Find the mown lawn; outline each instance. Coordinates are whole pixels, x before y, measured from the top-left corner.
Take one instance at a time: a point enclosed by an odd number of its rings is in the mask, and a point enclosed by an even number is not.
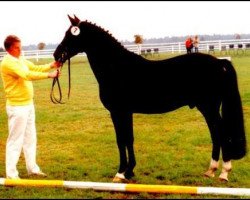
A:
[[[118,151],[113,125],[108,111],[104,108],[99,99],[98,85],[86,57],[77,57],[72,59],[72,84],[70,100],[67,99],[67,66],[64,65],[60,81],[62,85],[65,104],[56,105],[51,102],[49,97],[52,80],[34,81],[38,141],[37,152],[37,161],[43,171],[48,174],[47,180],[110,182],[117,171],[119,162]],[[233,169],[229,176],[230,181],[226,183],[218,181],[219,170],[214,179],[203,178],[203,173],[207,170],[211,156],[211,141],[208,129],[203,117],[195,108],[191,110],[187,107],[183,107],[175,111],[163,114],[155,115],[134,114],[134,123],[135,151],[137,162],[133,182],[140,184],[153,184],[216,187],[250,188],[250,158],[249,154],[244,158],[233,162]],[[179,199],[188,198],[240,198],[231,196],[207,195],[152,194],[144,193],[133,194],[117,192],[98,192],[94,190],[57,188],[8,187],[0,186],[0,198],[35,198],[39,199],[56,198],[100,198],[117,199],[128,198],[132,199],[143,198],[175,198]],[[232,56],[232,61],[238,73],[238,81],[244,109],[245,126],[248,139],[250,134],[250,54],[238,56]],[[5,100],[2,85],[0,81],[0,148],[0,177],[5,177],[5,146],[8,132],[5,108]],[[18,166],[21,178],[28,178],[23,155],[22,154]],[[176,55],[161,54],[161,59]],[[52,60],[43,58],[39,63],[45,63]]]

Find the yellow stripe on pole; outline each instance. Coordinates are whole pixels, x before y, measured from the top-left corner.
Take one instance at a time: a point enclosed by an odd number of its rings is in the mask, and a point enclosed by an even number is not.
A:
[[[177,186],[159,185],[152,185],[134,184],[127,184],[125,188],[126,188],[125,191],[130,192],[140,192],[157,193],[164,193],[181,194],[197,194],[197,187],[181,186]]]
[[[182,186],[174,185],[155,185],[135,184],[113,183],[88,182],[78,181],[73,181],[51,180],[41,180],[19,179],[10,179],[0,178],[0,185],[9,186],[40,187],[61,187],[70,188],[87,189],[91,189],[99,191],[105,191],[128,192],[132,192],[137,193],[141,192],[150,193],[157,193],[180,194],[202,194],[229,195],[246,196],[250,196],[250,188],[230,188],[208,187]]]
[[[65,181],[59,180],[37,180],[21,179],[5,179],[4,184],[6,186],[27,186],[42,187],[46,186],[51,187],[63,187],[63,182]]]

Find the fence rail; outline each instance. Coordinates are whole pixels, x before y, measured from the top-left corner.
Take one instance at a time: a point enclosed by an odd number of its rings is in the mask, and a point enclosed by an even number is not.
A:
[[[199,51],[210,53],[208,52],[213,51],[230,52],[236,50],[244,50],[242,51],[249,49],[250,51],[250,39],[236,39],[232,40],[224,40],[204,41],[200,41],[199,46]],[[143,52],[147,52],[151,54],[156,53],[182,53],[186,52],[185,43],[186,42],[178,42],[176,43],[162,43],[142,44],[139,48],[136,44],[128,45],[124,45],[124,47],[128,49],[130,51],[140,54]],[[46,50],[36,50],[22,51],[22,55],[26,57],[27,59],[31,59],[32,58],[37,60],[41,58],[53,58],[53,54],[55,50],[56,49],[50,49]],[[3,56],[7,53],[5,52],[0,52],[0,60],[2,60]],[[77,55],[79,56],[81,55],[86,56],[86,54],[85,53],[81,53]]]
[[[250,39],[236,39],[234,40],[222,40],[204,41],[200,41],[199,46],[199,51],[203,52],[218,51],[228,51],[226,52],[233,50],[244,50],[249,49],[250,51]],[[176,43],[164,43],[146,44],[142,44],[140,48],[142,52],[143,51],[151,50],[151,52],[154,52],[155,48],[156,50],[157,48],[159,53],[167,52],[174,53],[181,53],[186,52],[185,42],[178,42]],[[139,53],[138,52],[138,46],[136,45],[125,45],[126,48],[131,51]]]

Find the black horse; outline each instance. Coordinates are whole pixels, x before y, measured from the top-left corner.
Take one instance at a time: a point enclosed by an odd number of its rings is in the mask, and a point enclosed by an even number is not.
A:
[[[133,145],[134,140],[133,133],[133,121],[132,117],[133,113],[142,113],[149,114],[169,112],[187,105],[191,108],[196,107],[203,115],[210,130],[213,146],[211,163],[208,171],[204,174],[210,177],[214,176],[214,172],[218,167],[220,149],[222,149],[223,167],[220,175],[220,179],[227,180],[227,175],[231,168],[231,159],[240,159],[246,155],[246,140],[244,128],[242,105],[238,89],[236,73],[230,61],[219,59],[207,54],[197,53],[182,55],[173,58],[157,61],[151,61],[146,59],[141,56],[129,51],[120,44],[113,36],[103,29],[87,21],[80,21],[76,16],[72,17],[68,16],[72,25],[67,30],[64,38],[55,50],[54,55],[55,60],[60,60],[64,62],[80,52],[85,52],[95,76],[99,84],[100,99],[103,104],[110,112],[116,133],[117,142],[120,155],[120,164],[118,172],[113,181],[125,181],[134,175],[133,170],[136,164]]]

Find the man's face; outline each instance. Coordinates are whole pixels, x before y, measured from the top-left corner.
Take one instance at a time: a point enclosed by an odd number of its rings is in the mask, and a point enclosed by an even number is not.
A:
[[[19,57],[21,54],[21,42],[16,42],[12,44],[8,51],[9,54],[17,58],[19,58]]]

